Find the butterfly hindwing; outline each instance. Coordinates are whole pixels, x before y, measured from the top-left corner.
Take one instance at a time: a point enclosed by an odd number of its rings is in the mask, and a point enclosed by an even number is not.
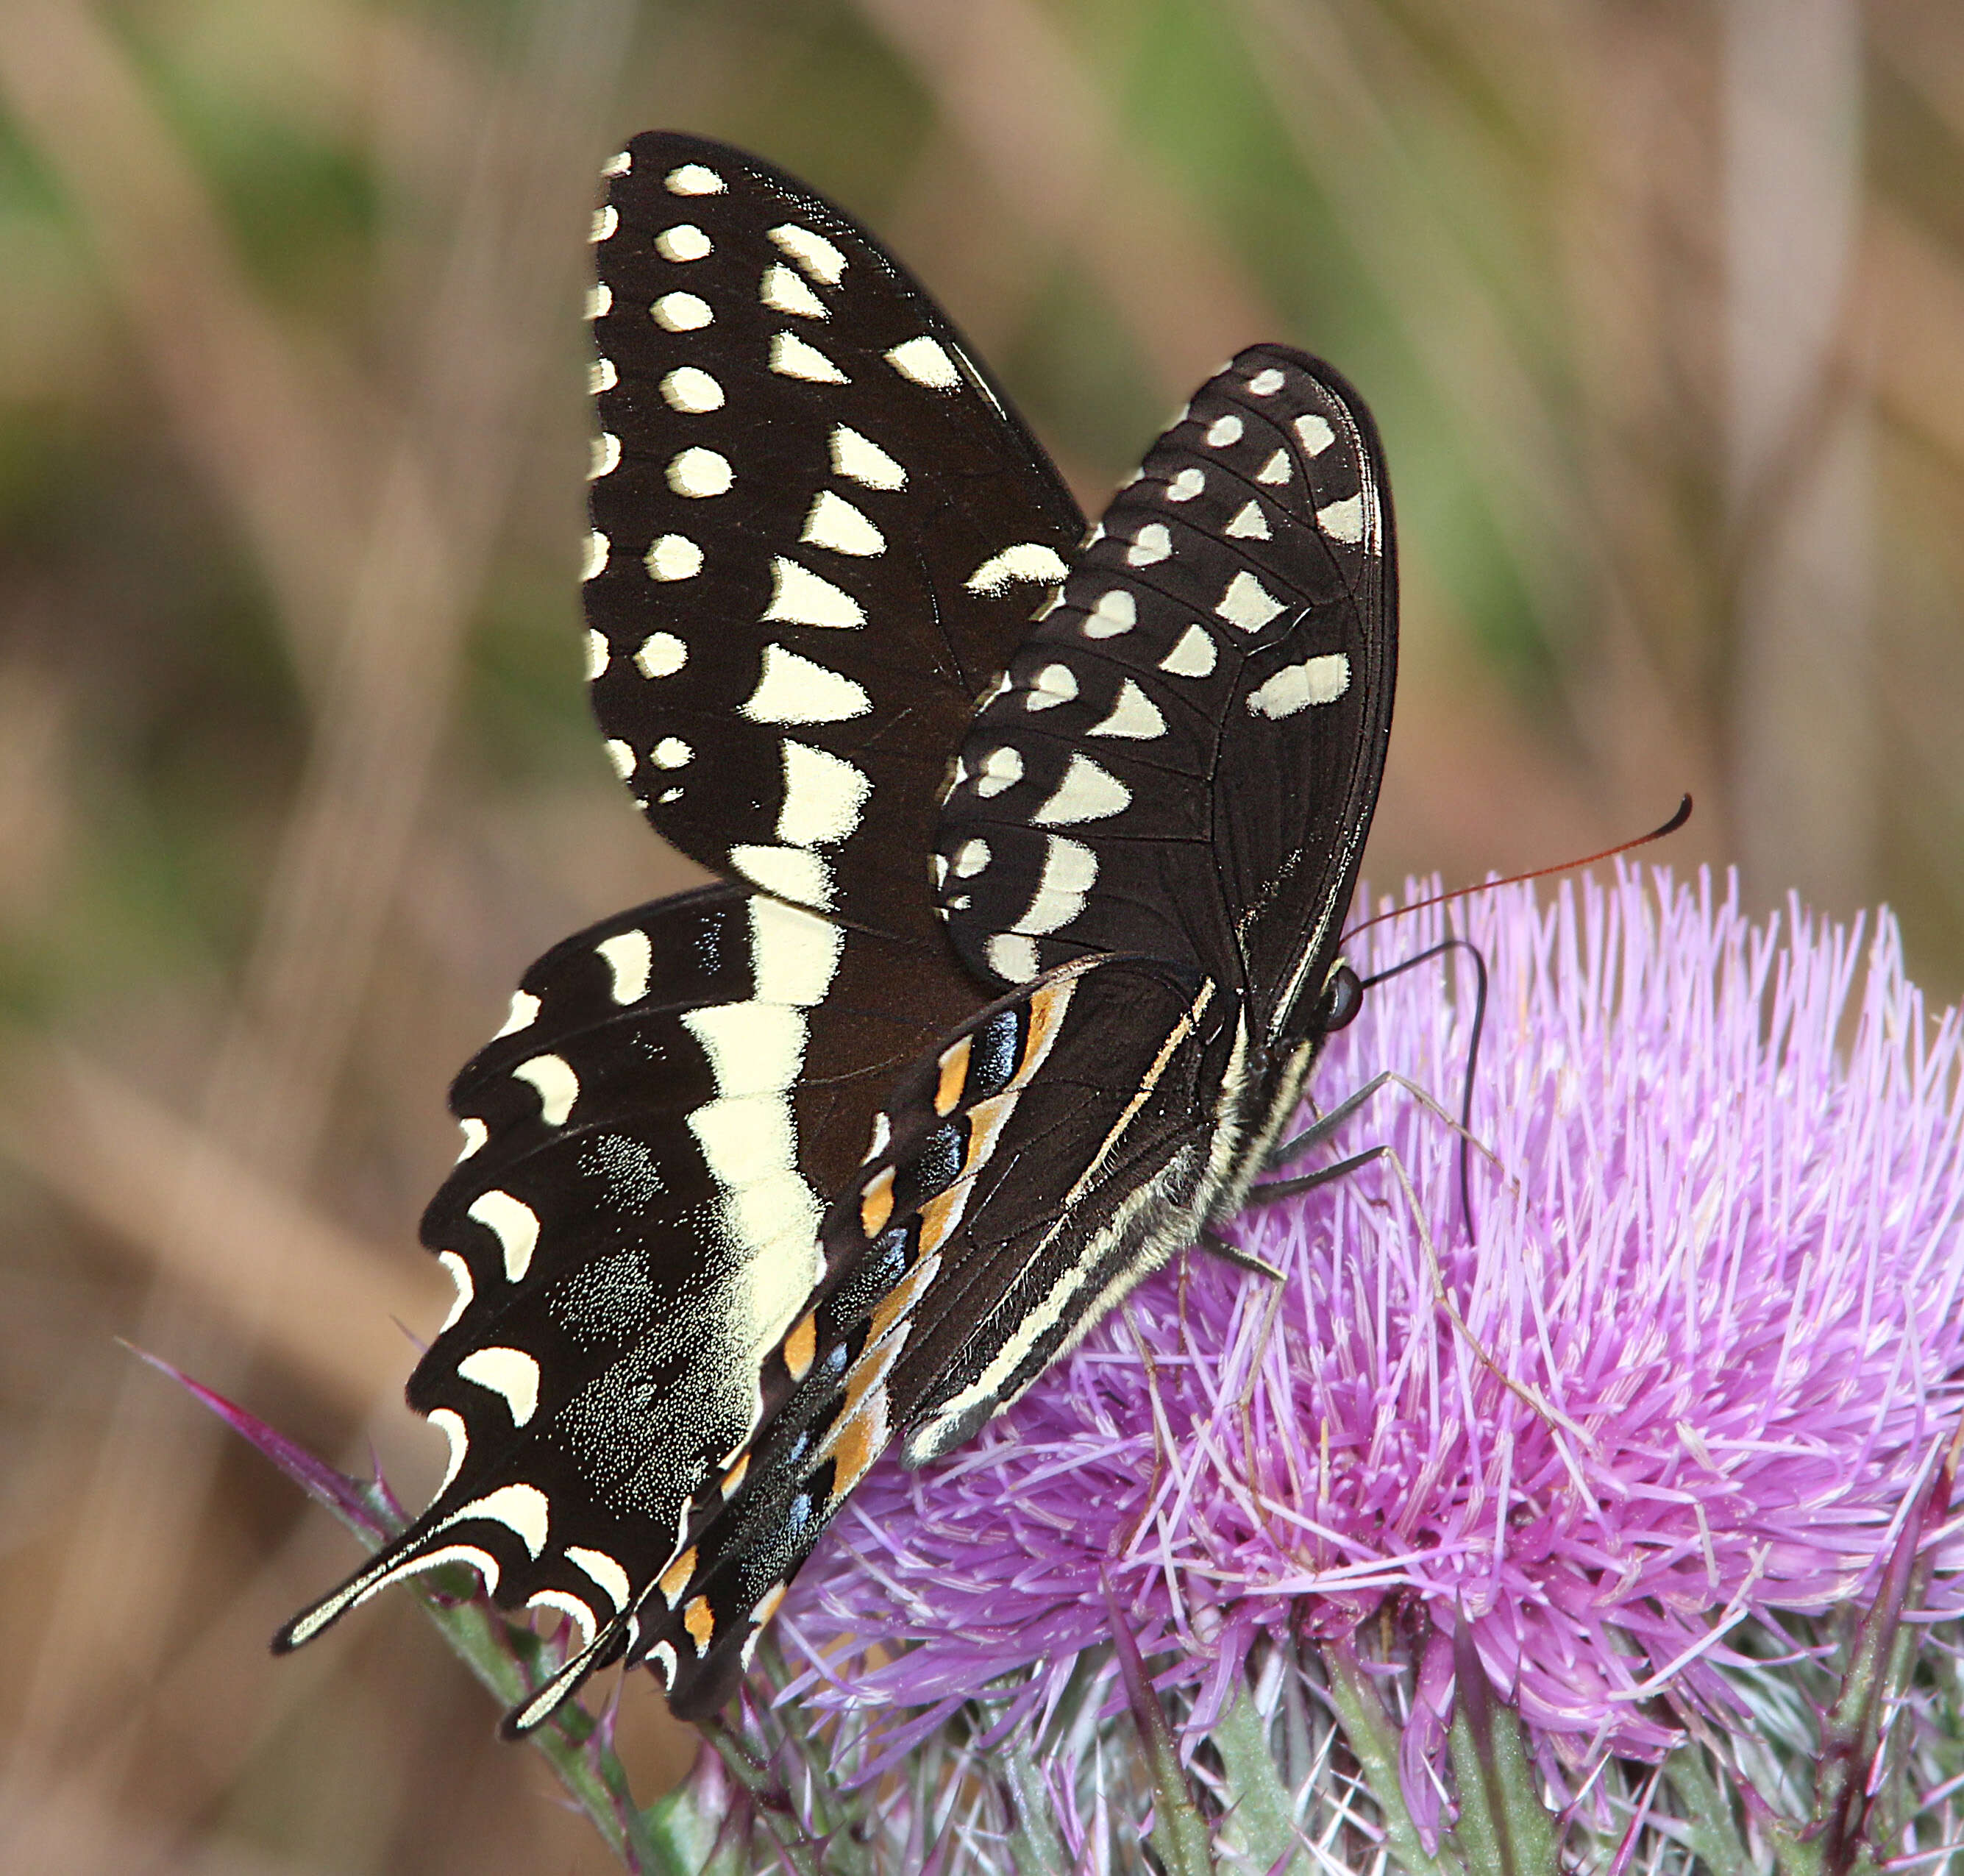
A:
[[[1083,533],[1083,519],[1048,461],[931,299],[868,234],[830,204],[751,156],[698,138],[649,133],[616,158],[596,225],[595,388],[598,416],[586,596],[593,700],[615,765],[659,833],[714,871],[849,922],[937,944],[928,869],[936,795],[977,695],[1004,663]]]
[[[945,1451],[1015,1397],[1137,1280],[1189,1241],[1228,1171],[1238,1116],[1218,1100],[1244,1036],[1234,1001],[1208,981],[1151,960],[1099,959],[1067,965],[978,1012],[896,1079],[873,1126],[873,1149],[829,1210],[820,1233],[827,1274],[786,1340],[797,1384],[743,1452],[741,1490],[691,1537],[686,1562],[665,1584],[665,1603],[643,1611],[638,1648],[658,1662],[679,1717],[703,1717],[728,1698],[753,1637],[846,1496],[894,1438],[914,1465]]]
[[[1306,979],[1320,992],[1354,879],[1388,744],[1395,663],[1395,579],[1388,493],[1375,432],[1361,400],[1328,366],[1283,347],[1247,350],[1203,387],[1114,501],[1051,609],[1011,661],[1004,686],[977,714],[940,821],[941,900],[955,946],[978,975],[1011,982],[1086,952],[1134,950],[1183,962],[1247,990],[1258,1031],[1269,1033]]]
[[[423,1238],[457,1282],[458,1303],[409,1380],[409,1403],[447,1434],[452,1463],[432,1504],[394,1545],[284,1633],[294,1646],[389,1580],[451,1558],[472,1563],[502,1605],[560,1609],[589,1638],[640,1602],[702,1516],[724,1471],[791,1390],[778,1349],[826,1267],[817,1238],[826,1197],[851,1177],[892,1077],[975,999],[958,968],[879,935],[852,931],[743,888],[717,886],[622,914],[559,944],[526,973],[505,1028],[459,1075],[451,1099],[465,1135],[465,1152],[425,1213]]]

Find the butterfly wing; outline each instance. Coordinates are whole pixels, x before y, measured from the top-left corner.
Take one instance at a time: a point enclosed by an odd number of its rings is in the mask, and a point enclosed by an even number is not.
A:
[[[1307,986],[1320,995],[1353,886],[1388,744],[1396,660],[1395,575],[1389,490],[1375,432],[1364,403],[1331,368],[1288,349],[1264,345],[1245,352],[1204,387],[1117,497],[1048,612],[1011,661],[1004,686],[977,712],[940,820],[941,904],[962,959],[986,981],[1012,983],[1087,952],[1134,951],[1180,962],[1246,991],[1256,1033],[1271,1035]]]
[[[658,832],[713,871],[850,923],[938,945],[929,870],[936,797],[978,695],[1006,661],[1086,525],[1054,467],[933,301],[868,234],[830,203],[748,155],[695,137],[648,133],[616,159],[596,226],[595,386],[598,418],[586,597],[593,701],[616,766]]]
[[[656,1662],[678,1717],[704,1717],[728,1698],[759,1630],[847,1495],[896,1436],[910,1464],[946,1451],[1016,1397],[1136,1281],[1190,1240],[1223,1172],[1215,1146],[1234,1120],[1219,1099],[1232,1078],[1240,1028],[1234,998],[1211,982],[1153,960],[1094,958],[1061,968],[977,1013],[896,1079],[873,1126],[874,1148],[830,1209],[820,1235],[826,1274],[783,1344],[794,1386],[742,1456],[739,1488],[696,1529],[639,1620],[635,1652]]]
[[[505,1028],[461,1072],[451,1094],[466,1151],[425,1213],[423,1237],[457,1281],[457,1304],[410,1379],[409,1402],[448,1435],[450,1470],[428,1508],[389,1548],[283,1630],[275,1646],[295,1647],[387,1583],[450,1560],[471,1563],[502,1605],[559,1609],[591,1639],[640,1602],[679,1548],[700,1500],[791,1390],[776,1352],[826,1268],[817,1237],[826,1197],[850,1182],[892,1078],[974,999],[957,965],[726,885],[639,907],[563,942],[527,972]]]

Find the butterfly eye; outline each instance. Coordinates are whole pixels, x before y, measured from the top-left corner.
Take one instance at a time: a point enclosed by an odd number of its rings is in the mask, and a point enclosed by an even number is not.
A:
[[[1362,1007],[1362,987],[1356,974],[1346,963],[1340,960],[1329,975],[1310,1026],[1313,1031],[1326,1035],[1346,1027],[1354,1020]]]

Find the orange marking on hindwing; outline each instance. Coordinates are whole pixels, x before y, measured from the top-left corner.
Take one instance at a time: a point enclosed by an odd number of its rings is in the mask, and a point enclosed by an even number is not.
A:
[[[753,1611],[751,1618],[754,1624],[760,1628],[769,1623],[781,1605],[787,1592],[787,1585],[781,1582],[772,1585],[758,1601]]]
[[[871,1312],[868,1346],[878,1343],[900,1319],[910,1313],[926,1288],[938,1273],[942,1262],[938,1256],[923,1257]]]
[[[870,1241],[884,1230],[894,1210],[894,1168],[884,1168],[871,1180],[862,1190],[860,1204],[861,1220],[865,1236]]]
[[[693,1577],[697,1563],[697,1550],[692,1546],[677,1556],[659,1579],[657,1585],[669,1608],[673,1608]]]
[[[746,1450],[722,1476],[720,1487],[722,1496],[727,1501],[740,1489],[747,1475],[751,1458],[750,1453]]]
[[[685,1627],[694,1642],[698,1657],[705,1654],[715,1632],[714,1617],[706,1597],[699,1595],[691,1601],[684,1613],[683,1620]]]
[[[1076,986],[1071,979],[1040,989],[1029,1001],[1029,1027],[1022,1058],[1007,1088],[1018,1090],[1027,1084],[1053,1047]]]
[[[964,1180],[935,1197],[920,1208],[919,1248],[924,1254],[936,1252],[961,1219],[971,1188]]]
[[[810,1369],[816,1353],[816,1313],[808,1311],[788,1333],[783,1347],[783,1360],[793,1381],[801,1381]]]

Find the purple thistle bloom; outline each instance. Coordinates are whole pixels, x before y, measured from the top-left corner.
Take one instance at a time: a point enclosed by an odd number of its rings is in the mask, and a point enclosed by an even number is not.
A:
[[[1743,1721],[1728,1634],[1742,1620],[1818,1612],[1873,1588],[1919,1481],[1955,1425],[1964,1372],[1964,1043],[1956,1011],[1929,1022],[1885,913],[1871,938],[1792,912],[1769,927],[1747,922],[1730,895],[1632,872],[1539,906],[1530,887],[1503,888],[1454,912],[1490,962],[1493,990],[1473,1115],[1475,1244],[1459,1216],[1457,1135],[1438,1110],[1392,1084],[1299,1171],[1385,1142],[1410,1180],[1387,1161],[1238,1221],[1239,1243],[1285,1273],[1278,1286],[1195,1254],[1147,1283],[1007,1415],[948,1460],[915,1475],[885,1463],[860,1486],[781,1620],[804,1701],[883,1720],[884,1764],[971,1699],[994,1702],[1003,1738],[1045,1723],[1086,1653],[1109,1643],[1111,1593],[1192,1737],[1215,1727],[1272,1640],[1333,1642],[1388,1618],[1414,1672],[1401,1781],[1421,1824],[1439,1813],[1431,1779],[1455,1695],[1454,1637],[1463,1621],[1491,1685],[1528,1723],[1549,1773],[1613,1753],[1655,1759],[1679,1738],[1670,1712]],[[1451,995],[1429,967],[1374,988],[1356,1025],[1333,1038],[1314,1081],[1324,1109],[1387,1068],[1455,1108],[1468,1038],[1471,972]],[[1360,969],[1408,956],[1445,934],[1437,908],[1371,930]],[[1926,1601],[1946,1614],[1964,1603],[1958,1536],[1946,1532]]]

